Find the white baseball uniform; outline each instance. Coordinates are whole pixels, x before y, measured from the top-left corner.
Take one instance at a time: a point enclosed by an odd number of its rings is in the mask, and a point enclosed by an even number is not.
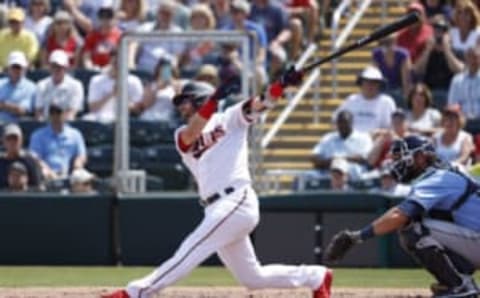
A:
[[[248,169],[248,148],[247,140],[248,128],[252,121],[247,118],[242,109],[243,102],[229,108],[223,113],[217,113],[212,116],[203,130],[202,136],[186,151],[179,146],[179,132],[185,127],[180,127],[176,132],[177,148],[185,163],[193,174],[198,184],[200,197],[204,199],[218,193],[220,198],[206,207],[204,218],[200,224],[184,241],[172,257],[146,277],[129,283],[126,290],[131,298],[143,298],[152,297],[154,293],[176,282],[190,272],[215,252],[234,276],[238,282],[250,289],[306,287],[316,289],[320,287],[326,274],[326,268],[322,266],[300,266],[272,265],[262,266],[257,259],[249,235],[259,222],[259,207],[257,195],[251,186],[251,180]]]

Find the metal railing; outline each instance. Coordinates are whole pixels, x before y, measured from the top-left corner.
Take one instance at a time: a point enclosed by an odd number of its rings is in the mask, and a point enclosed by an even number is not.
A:
[[[333,15],[332,22],[331,39],[332,43],[332,51],[339,49],[345,42],[367,9],[368,9],[372,2],[372,0],[364,0],[360,1],[360,7],[356,10],[354,14],[340,34],[338,34],[341,16],[345,13],[346,10],[351,6],[352,2],[351,0],[343,0],[335,11]],[[332,76],[332,88],[333,92],[332,97],[337,99],[338,89],[338,83],[337,79],[338,71],[337,60],[335,59],[332,63],[332,68],[331,72]]]

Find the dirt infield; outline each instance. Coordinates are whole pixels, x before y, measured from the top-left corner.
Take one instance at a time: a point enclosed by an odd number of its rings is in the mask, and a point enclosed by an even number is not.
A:
[[[159,298],[310,298],[312,293],[308,289],[288,290],[270,290],[250,291],[237,287],[174,287],[166,290],[157,296]],[[0,288],[0,298],[61,298],[65,297],[70,298],[93,298],[97,297],[112,290],[111,288],[87,288]],[[430,297],[428,291],[424,289],[392,289],[388,288],[376,289],[339,288],[335,288],[333,298],[351,297],[356,298],[378,298],[382,297],[389,298],[417,298]]]

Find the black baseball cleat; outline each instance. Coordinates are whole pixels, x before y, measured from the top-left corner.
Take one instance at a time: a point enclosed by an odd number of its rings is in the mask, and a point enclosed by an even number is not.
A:
[[[464,276],[463,280],[462,285],[455,287],[451,288],[445,287],[447,286],[437,284],[433,284],[431,287],[433,294],[432,298],[477,298],[480,291],[476,284],[474,280],[471,276]]]

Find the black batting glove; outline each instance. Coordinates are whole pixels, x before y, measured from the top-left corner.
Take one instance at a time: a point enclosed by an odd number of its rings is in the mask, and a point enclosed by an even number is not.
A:
[[[282,74],[279,80],[280,84],[284,87],[291,86],[296,86],[300,84],[302,82],[303,78],[303,73],[302,71],[298,71],[296,70],[294,65],[292,65],[284,72]]]

